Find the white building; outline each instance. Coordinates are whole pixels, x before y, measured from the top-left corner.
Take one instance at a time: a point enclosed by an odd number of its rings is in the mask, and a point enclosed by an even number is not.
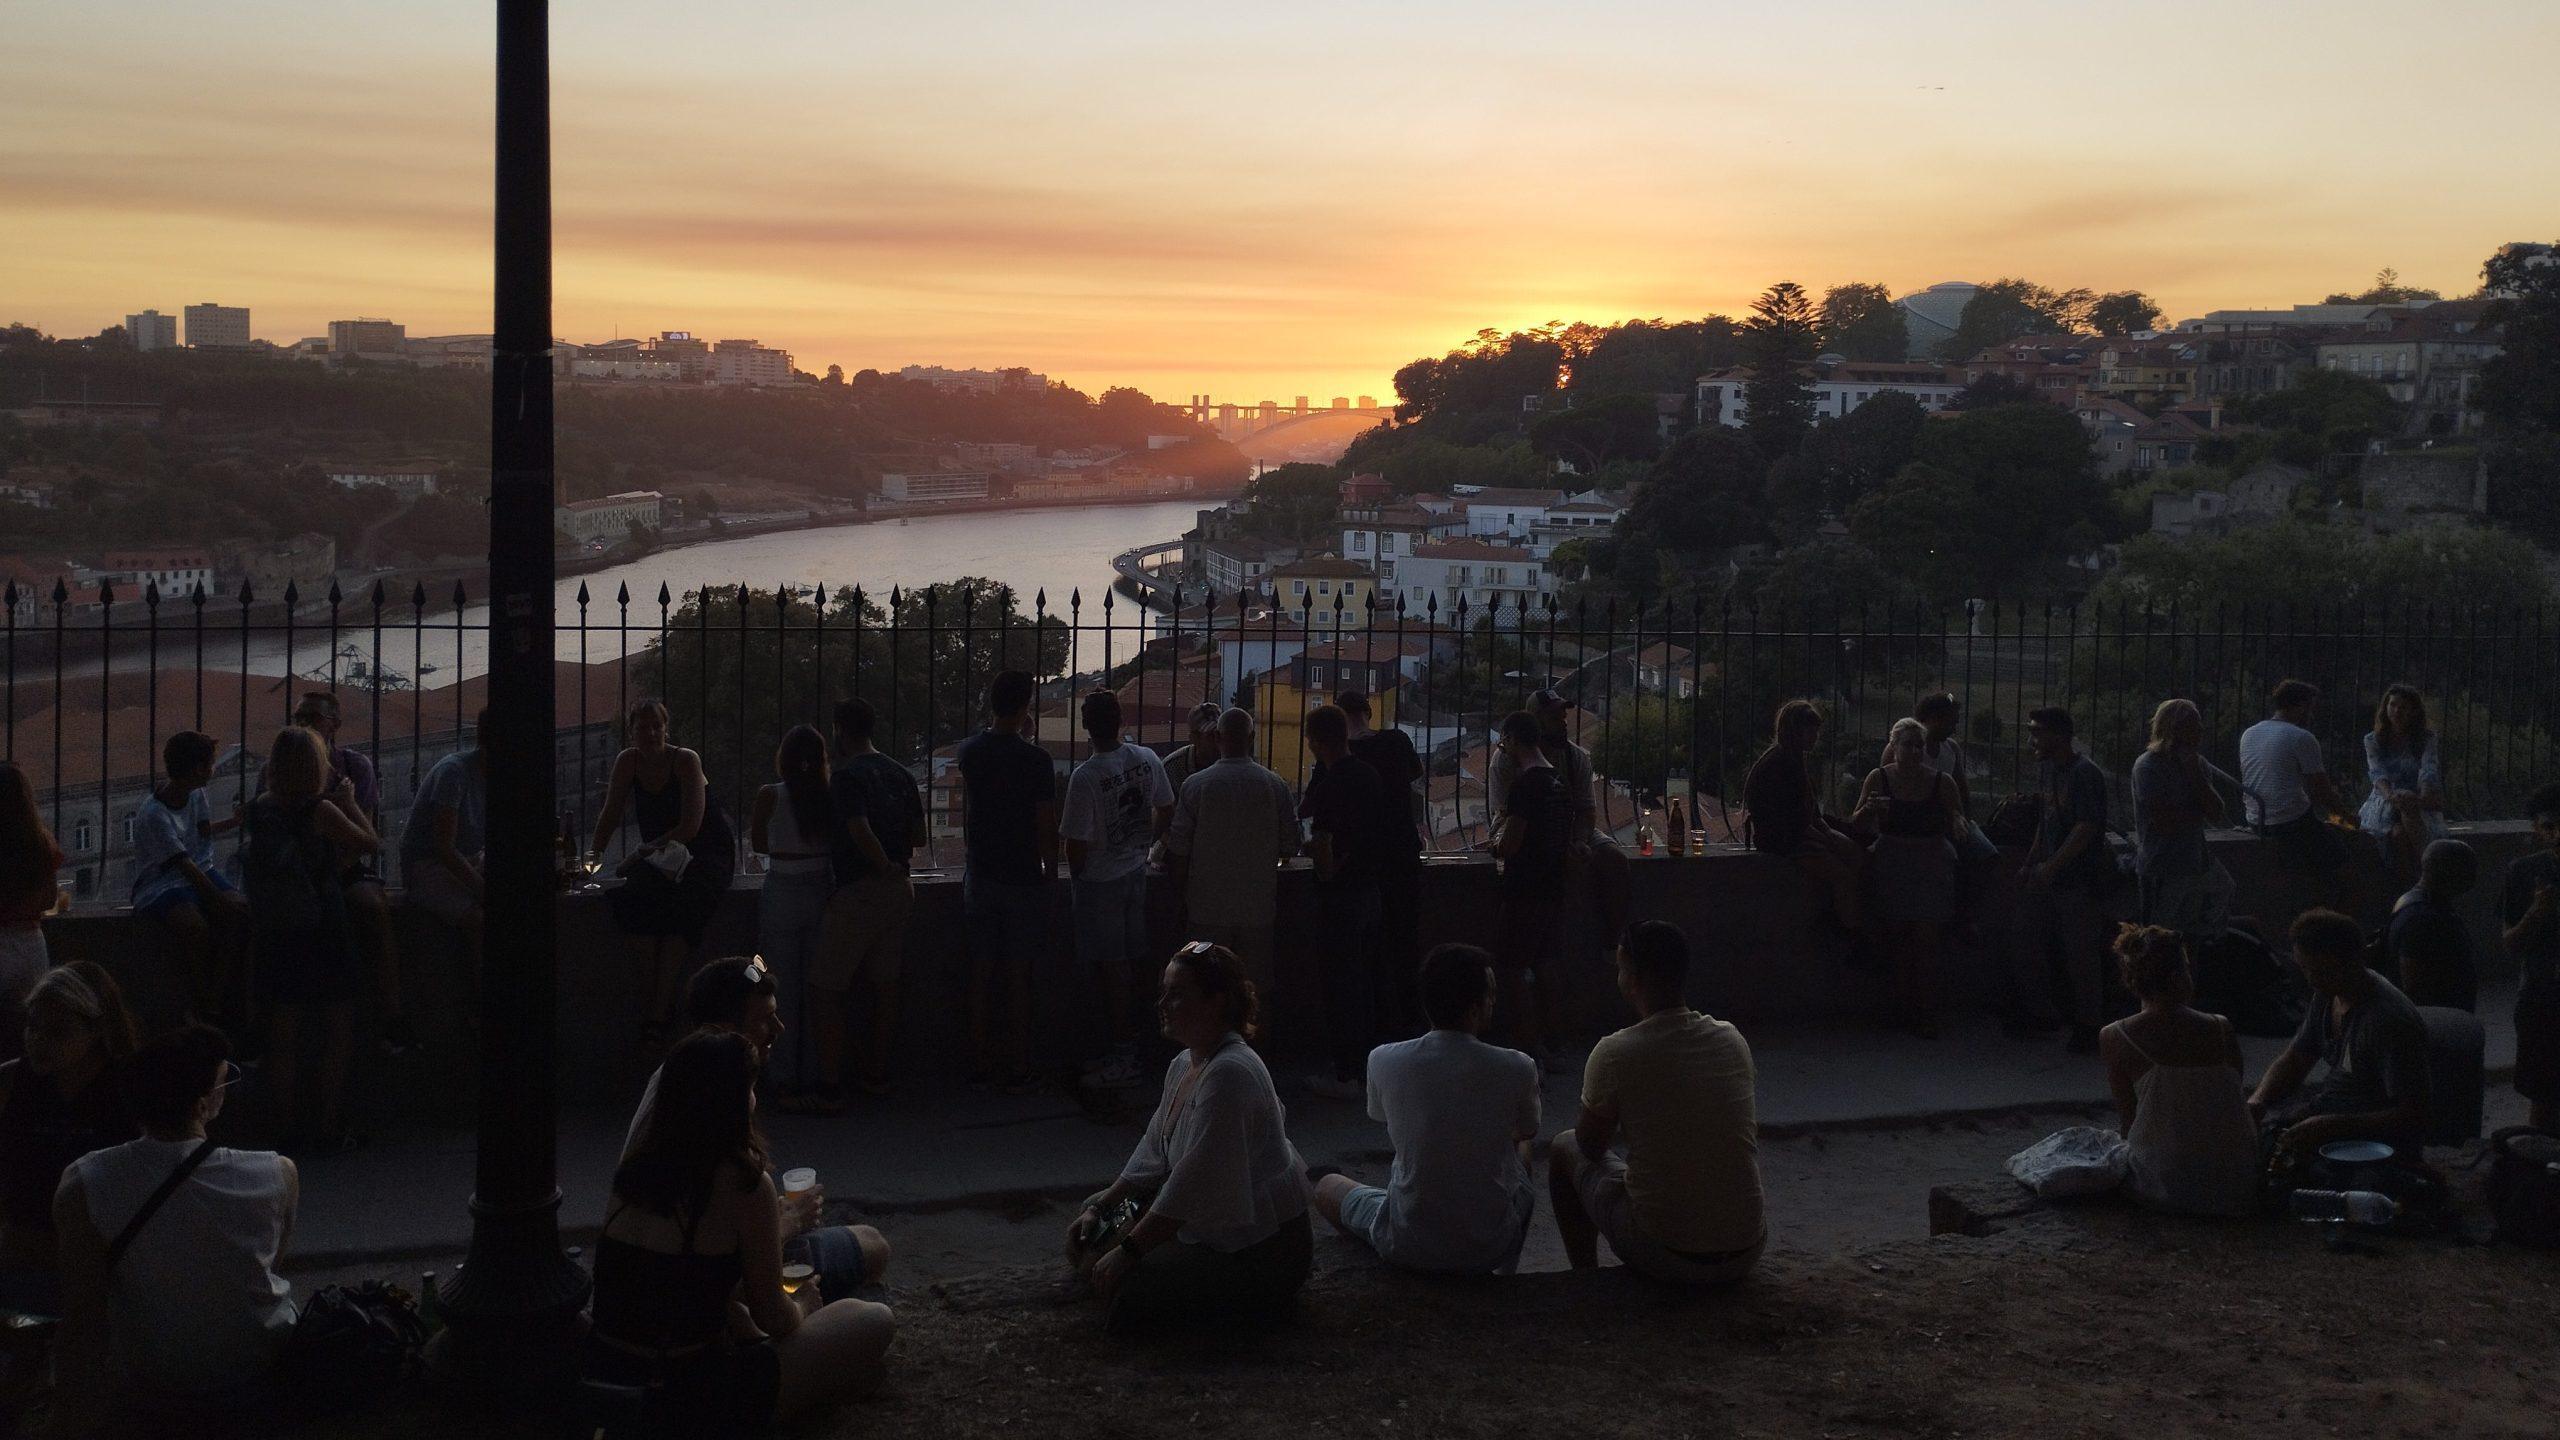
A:
[[[654,530],[662,527],[663,496],[657,491],[620,492],[600,499],[573,502],[555,507],[555,529],[582,544],[600,540],[609,546],[627,540],[634,525]]]
[[[1936,364],[1888,362],[1849,362],[1828,354],[1815,362],[1809,375],[1816,423],[1841,418],[1879,395],[1910,394],[1926,411],[1940,411],[1965,389],[1960,375]],[[1739,428],[1747,421],[1746,391],[1751,373],[1736,367],[1700,376],[1697,382],[1697,423]]]
[[[888,501],[903,502],[981,500],[989,498],[994,477],[991,472],[980,470],[937,470],[932,471],[884,473],[880,478],[879,498]]]
[[[1434,513],[1416,505],[1398,503],[1344,510],[1341,522],[1341,553],[1345,558],[1372,566],[1380,585],[1391,592],[1399,588],[1397,569],[1400,560],[1410,555],[1416,546],[1430,541],[1455,537],[1465,530],[1464,516]]]
[[[1453,494],[1456,507],[1466,516],[1465,534],[1476,537],[1524,540],[1545,520],[1549,508],[1564,503],[1566,496],[1561,490],[1485,487]]]
[[[1546,601],[1556,593],[1543,561],[1525,547],[1500,545],[1472,537],[1423,543],[1398,564],[1397,587],[1408,619],[1435,618],[1444,624],[1454,621],[1463,600],[1468,623],[1491,611],[1506,625],[1518,624],[1523,614],[1543,614]]]
[[[440,479],[436,472],[411,470],[383,471],[341,468],[330,471],[327,478],[334,484],[349,490],[382,489],[412,500],[437,493]]]
[[[153,308],[124,317],[124,326],[130,345],[139,352],[178,348],[177,317],[162,315]]]
[[[782,386],[791,382],[793,356],[790,352],[761,346],[755,339],[720,339],[711,349],[709,379],[716,385]]]
[[[246,348],[252,344],[249,309],[206,302],[187,306],[183,308],[185,343],[192,348]]]
[[[1248,587],[1260,589],[1271,569],[1295,559],[1295,550],[1255,539],[1240,537],[1209,542],[1201,546],[1204,576],[1211,595],[1230,595]]]
[[[98,575],[114,583],[122,599],[141,599],[147,586],[156,583],[164,597],[189,595],[200,584],[209,596],[216,593],[214,564],[208,551],[190,548],[174,548],[166,550],[110,552],[103,556]]]

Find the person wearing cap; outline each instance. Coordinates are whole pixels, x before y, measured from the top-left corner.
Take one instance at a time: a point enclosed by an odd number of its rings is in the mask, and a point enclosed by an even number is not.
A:
[[[1221,756],[1218,726],[1224,707],[1214,701],[1203,701],[1192,709],[1188,717],[1189,743],[1170,750],[1161,759],[1170,786],[1177,792],[1192,775],[1215,763]],[[1171,826],[1169,816],[1164,825]]]
[[[786,1259],[814,1266],[822,1294],[839,1299],[880,1280],[890,1259],[890,1246],[879,1230],[867,1225],[827,1226],[820,1224],[825,1196],[823,1184],[794,1195],[776,1185],[778,1214]],[[779,1012],[777,983],[759,956],[729,956],[711,961],[690,978],[683,996],[683,1015],[694,1029],[736,1033],[753,1044],[760,1070],[785,1029]],[[626,1161],[638,1148],[654,1116],[664,1066],[651,1072],[628,1129],[620,1155]]]

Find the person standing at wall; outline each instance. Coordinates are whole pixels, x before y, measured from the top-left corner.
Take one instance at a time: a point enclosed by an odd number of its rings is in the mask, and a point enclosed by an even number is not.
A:
[[[1536,1057],[1549,1073],[1560,1073],[1566,1062],[1555,1048],[1565,1031],[1563,967],[1566,869],[1573,811],[1564,781],[1541,749],[1536,718],[1525,710],[1507,716],[1499,729],[1500,744],[1514,771],[1494,837],[1494,853],[1500,862],[1501,932],[1496,958],[1504,1036],[1513,1047]]]
[[[2107,839],[2108,787],[2104,773],[2075,747],[2075,723],[2067,710],[2049,706],[2030,711],[2028,734],[2037,759],[2043,806],[2038,831],[2021,875],[2015,931],[2013,1011],[2006,1026],[2013,1036],[2045,1033],[2067,1021],[2069,1050],[2076,1054],[2095,1053],[2105,999],[2107,915],[2104,898],[2116,864]],[[2067,996],[2062,1014],[2056,1017],[2056,990]]]
[[[958,746],[954,762],[962,781],[966,851],[964,902],[970,958],[968,1013],[973,1049],[973,1081],[1021,1092],[1036,1084],[1031,1045],[1032,971],[1036,957],[1050,941],[1048,884],[1054,879],[1058,848],[1058,814],[1054,768],[1046,751],[1026,737],[1036,685],[1027,671],[1007,670],[996,676],[989,689],[990,725]]]
[[[2305,903],[2284,905],[2277,917],[2288,922],[2295,910],[2336,905],[2340,898],[2342,871],[2349,858],[2345,841],[2328,819],[2349,814],[2326,768],[2319,739],[2309,728],[2321,691],[2307,682],[2287,678],[2272,690],[2272,715],[2243,731],[2239,746],[2245,820],[2270,842]]]
[[[1338,706],[1324,705],[1310,711],[1304,724],[1307,744],[1316,761],[1298,814],[1309,821],[1328,1047],[1333,1065],[1309,1087],[1325,1098],[1354,1099],[1361,1093],[1369,1050],[1376,1038],[1382,988],[1380,866],[1389,831],[1400,821],[1376,772],[1350,750],[1348,717]]]
[[[376,855],[350,861],[342,879],[349,910],[361,940],[371,948],[380,1043],[384,1051],[397,1057],[418,1046],[419,1035],[405,1011],[398,950],[390,903]],[[318,733],[328,750],[332,787],[341,776],[349,782],[354,802],[370,827],[380,830],[378,783],[374,764],[363,752],[337,743],[341,726],[340,703],[332,691],[309,691],[300,698],[293,722]]]
[[[667,1045],[680,988],[733,877],[736,864],[736,839],[695,751],[671,743],[670,713],[664,703],[650,698],[633,706],[625,722],[629,746],[617,758],[589,849],[599,856],[620,828],[628,805],[643,843],[619,867],[624,884],[610,892],[609,901],[617,927],[640,943],[648,968],[651,1003],[641,1042],[654,1055]]]
[[[1386,843],[1377,859],[1380,900],[1380,962],[1385,983],[1380,988],[1379,1034],[1400,1037],[1411,1032],[1421,1018],[1416,980],[1420,958],[1420,889],[1424,841],[1421,825],[1421,798],[1417,788],[1426,772],[1411,738],[1401,728],[1371,729],[1371,697],[1353,688],[1335,696],[1350,725],[1350,751],[1379,775],[1392,817],[1399,822],[1381,834]]]
[[[1262,1000],[1264,1017],[1255,1044],[1270,1050],[1276,998],[1274,939],[1279,866],[1299,848],[1299,828],[1287,781],[1254,759],[1256,732],[1254,716],[1238,707],[1221,712],[1218,731],[1222,758],[1189,776],[1180,789],[1167,837],[1176,891],[1182,897],[1184,937],[1209,942],[1233,952]]]
[[[869,702],[857,697],[840,702],[835,711],[837,758],[830,780],[831,799],[840,830],[834,850],[836,887],[827,905],[810,974],[810,1029],[816,1079],[808,1091],[785,1094],[782,1108],[833,1115],[844,1110],[850,993],[858,982],[870,987],[871,1033],[853,1083],[875,1098],[891,1092],[889,1061],[898,1027],[904,932],[913,904],[912,855],[925,841],[926,816],[916,781],[907,768],[875,748],[876,714]]]
[[[1111,1050],[1086,1068],[1084,1083],[1101,1088],[1130,1088],[1141,1081],[1134,979],[1150,955],[1147,921],[1148,856],[1156,833],[1170,825],[1175,794],[1161,763],[1150,749],[1122,741],[1123,710],[1115,693],[1099,688],[1082,700],[1081,719],[1093,750],[1071,775],[1060,823],[1073,896],[1076,951],[1101,1000]]]

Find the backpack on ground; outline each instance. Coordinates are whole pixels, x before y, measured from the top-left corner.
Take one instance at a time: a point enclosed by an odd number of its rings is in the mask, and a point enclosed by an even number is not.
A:
[[[2240,1034],[2265,1038],[2290,1038],[2302,1023],[2303,1005],[2285,968],[2265,941],[2253,932],[2235,927],[2197,949],[2193,959],[2197,1009],[2225,1015]]]
[[[2560,1136],[2521,1125],[2498,1130],[2490,1139],[2492,1166],[2486,1186],[2498,1241],[2535,1248],[2560,1248]]]
[[[354,1286],[327,1286],[314,1293],[304,1305],[285,1346],[280,1368],[281,1392],[290,1408],[307,1415],[352,1410],[394,1393],[411,1378],[427,1335],[414,1298],[405,1290],[377,1279]]]

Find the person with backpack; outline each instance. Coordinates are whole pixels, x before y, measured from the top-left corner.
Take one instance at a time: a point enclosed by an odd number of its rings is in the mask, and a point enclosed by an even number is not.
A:
[[[246,809],[243,870],[251,911],[252,999],[269,1024],[265,1071],[286,1146],[333,1154],[360,1143],[347,1127],[343,1092],[354,1043],[354,1002],[363,989],[354,931],[340,878],[350,858],[374,854],[380,844],[344,776],[324,795],[328,766],[324,744],[314,731],[288,725],[271,746],[265,789]],[[316,1089],[307,1097],[302,1084],[305,1025],[317,1020],[321,1050]],[[306,1097],[315,1122],[304,1129]]]
[[[56,1420],[74,1434],[113,1419],[156,1419],[158,1433],[185,1433],[209,1413],[232,1413],[266,1390],[298,1317],[290,1285],[277,1270],[293,1226],[300,1191],[296,1166],[281,1154],[216,1146],[206,1133],[240,1074],[224,1035],[208,1026],[190,1023],[143,1046],[128,1065],[129,1096],[142,1136],[74,1160],[53,1202],[66,1310],[57,1346]]]

